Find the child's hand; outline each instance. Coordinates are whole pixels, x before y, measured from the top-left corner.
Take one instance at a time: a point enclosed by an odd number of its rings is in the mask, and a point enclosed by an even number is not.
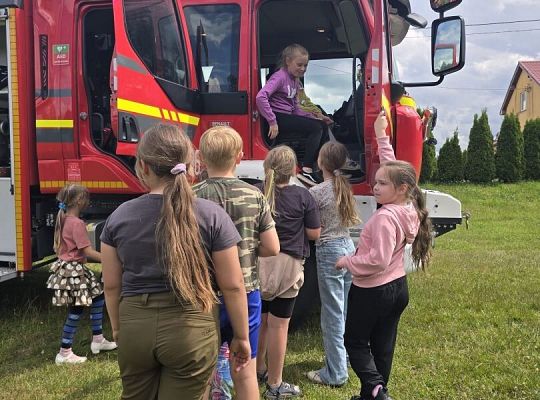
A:
[[[335,268],[338,270],[342,270],[346,268],[346,257],[340,257],[336,263]]]
[[[276,124],[272,124],[274,125],[270,125],[269,130],[268,137],[272,140],[276,138],[278,136],[279,132],[278,125]]]
[[[237,372],[241,370],[246,367],[251,359],[251,348],[249,340],[240,340],[234,337],[229,345],[230,355],[230,361],[232,365],[233,370]]]
[[[377,138],[381,138],[386,136],[386,130],[388,126],[388,120],[386,114],[384,110],[382,110],[376,119],[374,124],[375,134]]]
[[[323,115],[322,114],[322,118],[323,122],[324,122],[328,125],[330,125],[334,123],[334,122],[330,117]]]

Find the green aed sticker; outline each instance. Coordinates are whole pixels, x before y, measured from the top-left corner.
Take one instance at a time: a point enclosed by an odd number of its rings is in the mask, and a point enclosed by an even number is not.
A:
[[[53,61],[53,65],[68,65],[69,63],[69,49],[70,45],[68,44],[54,44],[52,45]]]

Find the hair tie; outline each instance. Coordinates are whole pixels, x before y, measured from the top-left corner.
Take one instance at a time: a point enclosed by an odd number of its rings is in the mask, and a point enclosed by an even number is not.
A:
[[[58,206],[59,210],[61,210],[65,212],[67,208],[67,205],[63,202],[59,202]]]
[[[338,176],[342,175],[341,171],[338,169],[337,169],[333,171],[334,176],[338,177]]]
[[[176,175],[181,174],[186,172],[186,165],[183,163],[178,163],[180,164],[176,164],[170,171],[171,174]]]

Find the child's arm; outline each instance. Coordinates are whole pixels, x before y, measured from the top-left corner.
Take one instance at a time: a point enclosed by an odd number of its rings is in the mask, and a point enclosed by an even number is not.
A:
[[[102,260],[101,253],[93,249],[92,246],[88,246],[80,250],[85,256],[86,257],[94,261],[101,262]]]
[[[118,257],[116,248],[108,245],[102,242],[101,247],[103,257],[102,258],[102,272],[103,276],[105,297],[107,310],[111,324],[114,340],[118,341],[119,323],[119,305],[121,292],[123,267]]]
[[[371,243],[366,252],[366,246],[362,246],[363,252],[360,245],[354,255],[341,257],[336,264],[336,269],[348,269],[354,277],[368,277],[379,273],[386,269],[390,263],[393,252],[396,246],[396,231],[395,226],[388,216],[378,214],[376,223],[377,229],[373,232]]]
[[[396,160],[393,149],[390,143],[390,138],[386,134],[386,130],[388,126],[388,120],[384,110],[380,112],[380,113],[376,119],[374,125],[375,134],[377,139],[379,159],[381,163],[387,161],[392,161]]]
[[[233,369],[239,371],[247,365],[251,357],[251,349],[249,339],[247,299],[243,278],[242,271],[240,267],[237,245],[226,249],[212,252],[212,258],[215,268],[215,275],[217,283],[223,295],[224,301],[231,323],[233,330],[233,339],[229,346],[233,363]]]
[[[265,257],[276,256],[280,251],[280,245],[278,236],[275,228],[271,228],[259,234],[259,245],[257,251],[257,255],[260,257]]]
[[[308,239],[309,240],[318,240],[320,236],[321,230],[321,228],[312,229],[308,228],[305,228],[305,232]]]
[[[280,87],[283,83],[282,82],[280,71],[278,71],[272,75],[261,90],[257,93],[256,100],[257,108],[263,117],[267,120],[269,125],[272,126],[277,125],[276,117],[270,105],[269,99]]]

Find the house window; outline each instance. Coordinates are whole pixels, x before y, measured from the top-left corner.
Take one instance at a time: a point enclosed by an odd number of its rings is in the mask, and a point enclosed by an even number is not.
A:
[[[528,95],[527,91],[523,91],[520,95],[520,112],[526,111],[527,107],[527,95]]]

